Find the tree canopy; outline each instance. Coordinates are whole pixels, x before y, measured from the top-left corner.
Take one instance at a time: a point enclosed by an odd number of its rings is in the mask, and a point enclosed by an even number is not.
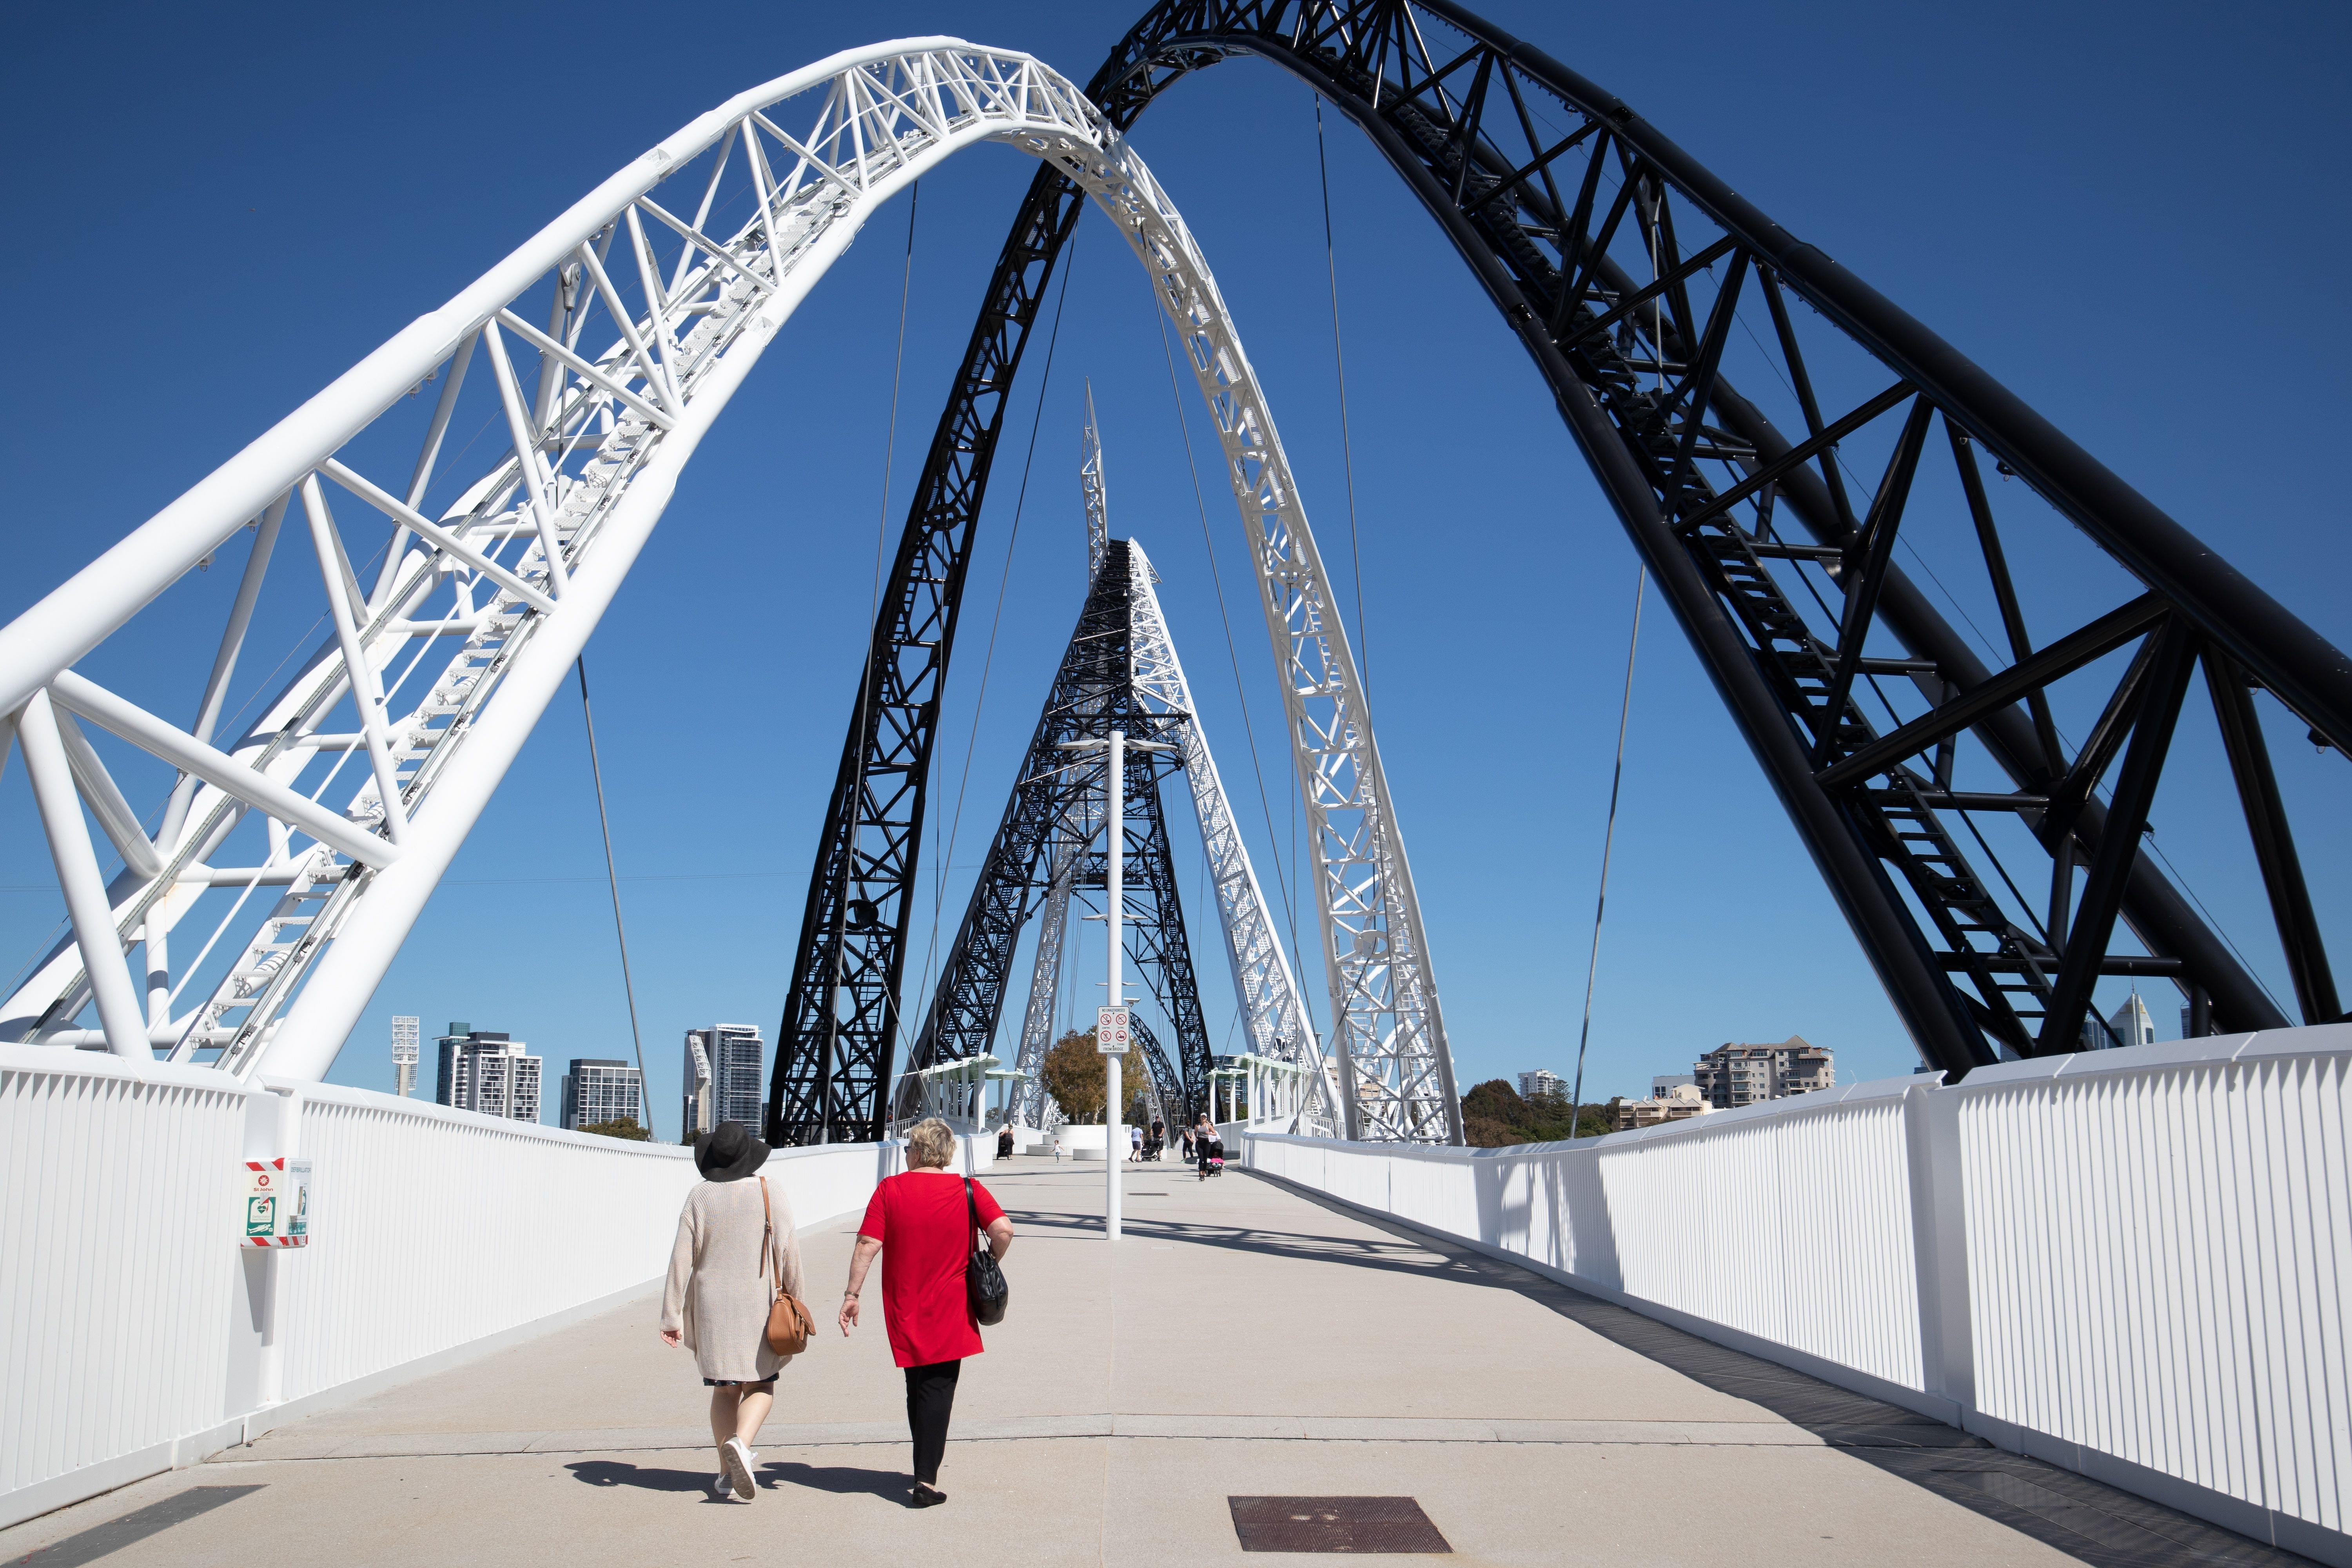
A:
[[[650,1131],[641,1125],[633,1118],[625,1117],[611,1121],[584,1125],[578,1130],[590,1134],[629,1141],[650,1142],[652,1137]]]
[[[1066,1033],[1045,1055],[1040,1068],[1045,1086],[1069,1121],[1083,1123],[1101,1121],[1107,1098],[1108,1079],[1106,1059],[1097,1053],[1096,1032],[1092,1029],[1083,1032]]]
[[[1463,1096],[1462,1106],[1466,1143],[1475,1147],[1496,1147],[1594,1136],[1613,1130],[1615,1100],[1606,1103],[1587,1103],[1572,1111],[1564,1096],[1550,1093],[1524,1099],[1507,1080],[1496,1078],[1478,1084]]]

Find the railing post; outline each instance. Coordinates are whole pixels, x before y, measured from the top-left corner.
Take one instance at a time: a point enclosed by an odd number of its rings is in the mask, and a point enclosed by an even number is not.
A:
[[[1923,1390],[1953,1402],[1955,1424],[1965,1425],[1965,1416],[1976,1408],[1964,1199],[1958,1123],[1961,1090],[1924,1081],[1906,1090],[1904,1107],[1913,1233]]]
[[[231,1331],[227,1373],[228,1415],[234,1417],[253,1414],[284,1402],[284,1347],[281,1327],[283,1274],[289,1254],[277,1247],[241,1247],[239,1300]],[[257,1088],[247,1100],[242,1156],[247,1161],[263,1161],[299,1154],[302,1103],[299,1088],[262,1089]]]

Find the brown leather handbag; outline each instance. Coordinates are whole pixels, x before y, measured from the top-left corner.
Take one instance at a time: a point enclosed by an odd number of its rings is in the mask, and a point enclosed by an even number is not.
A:
[[[775,1270],[774,1294],[765,1330],[765,1340],[770,1351],[781,1356],[795,1355],[805,1350],[814,1331],[814,1320],[804,1303],[786,1291],[782,1275],[781,1258],[774,1250],[772,1216],[765,1178],[761,1177],[763,1227],[761,1272],[765,1275],[772,1258]]]

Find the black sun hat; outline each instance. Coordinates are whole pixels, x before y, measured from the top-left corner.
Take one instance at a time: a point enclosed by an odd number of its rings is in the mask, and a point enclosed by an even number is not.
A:
[[[713,1182],[727,1182],[740,1179],[755,1173],[771,1154],[770,1147],[747,1131],[741,1123],[730,1121],[697,1139],[695,1158],[698,1169],[705,1178]]]

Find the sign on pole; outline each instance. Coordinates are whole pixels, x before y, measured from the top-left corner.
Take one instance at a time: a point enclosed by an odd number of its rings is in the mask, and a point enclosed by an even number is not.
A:
[[[1097,1035],[1098,1054],[1107,1055],[1123,1055],[1128,1053],[1131,1041],[1130,1013],[1127,1008],[1107,1007],[1098,1008]]]

